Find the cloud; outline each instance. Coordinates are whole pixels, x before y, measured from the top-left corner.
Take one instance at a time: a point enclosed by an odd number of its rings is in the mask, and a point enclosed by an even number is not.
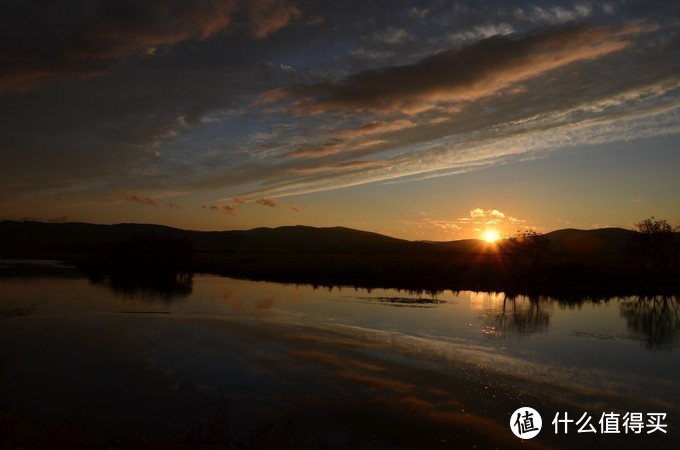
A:
[[[470,30],[450,34],[449,39],[454,42],[475,41],[488,38],[495,36],[501,36],[513,34],[515,31],[511,24],[504,23],[496,25],[495,24],[481,25],[477,26]]]
[[[385,134],[406,129],[417,126],[412,120],[399,119],[391,121],[376,120],[365,123],[356,127],[343,129],[335,131],[335,133],[328,136],[326,141],[315,145],[305,144],[293,150],[285,152],[280,156],[290,158],[318,158],[345,152],[356,150],[381,144],[387,142],[385,139],[371,139],[363,141],[358,141],[362,138]]]
[[[305,22],[308,26],[318,26],[323,25],[326,21],[326,20],[325,16],[321,15],[313,15],[315,16],[308,17]]]
[[[496,209],[489,209],[475,208],[470,210],[467,217],[462,217],[455,219],[443,219],[430,217],[425,213],[418,212],[419,219],[405,222],[405,225],[415,228],[415,234],[427,236],[431,239],[433,235],[438,237],[438,239],[450,239],[454,236],[461,236],[477,234],[485,229],[490,228],[498,232],[503,233],[510,232],[520,224],[526,223],[526,221],[506,214]]]
[[[321,165],[302,167],[290,169],[290,173],[301,174],[311,174],[327,172],[335,172],[380,167],[385,167],[387,163],[380,161],[350,161],[333,165]]]
[[[224,214],[235,216],[237,215],[237,209],[230,205],[225,204],[221,205],[213,205],[207,206],[205,205],[201,205],[201,208],[220,212]]]
[[[469,211],[469,218],[462,218],[458,219],[459,223],[469,223],[471,222],[477,224],[491,224],[503,222],[511,223],[515,224],[524,222],[526,221],[515,217],[507,215],[504,213],[496,209],[489,209],[485,210],[481,208],[476,208]]]
[[[414,7],[410,9],[409,8],[408,13],[409,17],[414,18],[423,19],[428,16],[428,15],[430,11],[428,8],[422,8]]]
[[[581,60],[595,59],[626,48],[633,42],[628,39],[646,30],[636,26],[601,28],[574,26],[547,30],[522,36],[499,36],[481,41],[473,45],[437,52],[413,64],[388,67],[353,74],[340,81],[299,85],[267,92],[261,99],[267,102],[289,99],[293,101],[291,111],[298,114],[314,114],[340,110],[383,114],[397,112],[413,114],[429,110],[439,105],[470,101],[489,96],[517,83]]]
[[[247,8],[239,0],[170,0],[162,2],[151,0],[122,0],[113,2],[101,0],[73,0],[67,3],[47,2],[4,2],[0,8],[0,40],[3,44],[3,69],[0,73],[0,91],[29,89],[40,81],[59,76],[88,76],[100,74],[125,58],[131,56],[154,56],[160,48],[169,47],[188,40],[205,40],[231,27],[239,14],[245,16],[255,38],[263,38],[283,27],[292,19],[300,16],[300,10],[283,0],[258,0],[246,2]]]
[[[237,211],[235,207],[228,205],[220,205],[219,207],[218,205],[218,210],[223,213],[226,214],[234,216],[237,215]]]
[[[265,206],[274,208],[275,206],[276,208],[276,202],[271,198],[262,198],[254,200],[256,203]]]
[[[378,9],[368,1],[341,12],[325,3],[281,1],[280,5],[296,5],[305,12],[299,23],[268,39],[252,39],[273,29],[263,12],[261,28],[255,26],[246,0],[178,2],[76,0],[67,2],[5,2],[0,5],[0,32],[3,61],[0,76],[23,76],[33,70],[45,73],[27,84],[29,92],[2,92],[0,208],[14,218],[47,210],[54,216],[71,214],[126,192],[152,193],[157,200],[191,195],[191,199],[222,192],[222,203],[238,207],[239,202],[272,197],[283,210],[285,196],[374,182],[398,183],[458,173],[531,158],[568,147],[588,149],[590,145],[678,134],[678,35],[672,8],[660,2],[645,11],[617,3],[615,15],[606,16],[596,2],[585,25],[555,28],[525,5],[525,19],[514,18],[512,7],[432,3],[424,20],[408,11],[413,5],[371,18]],[[390,28],[416,35],[418,40],[397,45],[375,42],[376,31]],[[454,49],[447,36],[453,31],[478,33],[473,37],[496,36]],[[392,54],[377,61],[356,57],[357,48]],[[301,22],[314,14],[328,19],[327,26],[310,27]],[[290,24],[298,15],[285,6],[275,17],[288,14]],[[220,15],[215,8],[233,3],[234,12]],[[649,22],[660,24],[660,31],[643,35]],[[262,94],[280,103],[252,104]],[[166,20],[188,9],[187,21]],[[355,163],[375,160],[385,162],[383,166]],[[296,72],[286,72],[281,65],[294,67]]]
[[[391,45],[395,45],[402,44],[413,41],[416,39],[404,29],[398,28],[388,27],[387,29],[380,31],[376,31],[373,36],[374,40],[380,43]]]
[[[365,123],[355,128],[342,131],[338,133],[338,138],[351,139],[367,136],[372,136],[378,134],[382,134],[407,129],[416,126],[416,123],[410,120],[404,119],[390,121],[376,120]]]
[[[489,210],[484,210],[480,208],[476,208],[470,211],[470,218],[488,217],[505,218],[506,216],[505,214],[495,209]]]
[[[126,202],[130,202],[137,203],[142,205],[151,206],[158,206],[157,202],[153,199],[142,195],[125,193],[123,195],[123,200]]]
[[[418,228],[422,228],[433,227],[441,230],[448,231],[457,231],[461,230],[461,226],[454,221],[440,220],[429,218],[424,218],[415,222],[407,223],[410,225],[414,225]]]
[[[304,146],[294,150],[285,153],[281,155],[282,157],[299,158],[315,158],[322,157],[342,152],[346,147],[341,142],[335,141],[330,141],[318,145],[308,146]]]
[[[549,151],[566,148],[582,147],[615,142],[626,142],[650,138],[656,136],[670,136],[680,134],[680,125],[676,119],[680,104],[680,99],[673,101],[670,93],[671,101],[643,106],[645,101],[630,100],[623,112],[612,114],[595,114],[566,121],[562,118],[555,120],[553,112],[545,112],[544,119],[532,126],[507,122],[508,134],[501,133],[501,122],[496,122],[492,134],[475,132],[467,134],[453,133],[431,142],[413,144],[413,151],[406,151],[403,146],[395,148],[400,152],[386,159],[389,164],[385,169],[376,168],[365,172],[340,172],[333,175],[320,174],[316,177],[294,178],[288,177],[261,189],[241,194],[249,199],[267,196],[284,197],[359,185],[372,182],[402,183],[469,172],[512,161],[517,161],[522,156],[528,159],[539,158]],[[554,109],[554,113],[561,116],[561,109]],[[568,98],[560,102],[569,102]]]
[[[277,31],[287,25],[293,19],[299,18],[302,14],[300,10],[295,6],[279,0],[261,0],[257,1],[251,1],[247,2],[249,15],[252,23],[253,35],[257,38],[263,38]]]
[[[578,3],[571,9],[559,6],[555,6],[547,8],[536,6],[527,11],[521,8],[515,9],[515,17],[519,19],[524,19],[534,23],[540,24],[544,23],[553,24],[563,24],[586,19],[592,15],[593,11],[593,6],[585,3]]]

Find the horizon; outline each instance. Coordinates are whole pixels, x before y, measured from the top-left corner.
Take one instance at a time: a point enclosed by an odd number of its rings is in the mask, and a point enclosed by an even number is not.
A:
[[[388,237],[414,242],[432,242],[436,243],[461,241],[466,240],[475,240],[485,242],[488,244],[494,244],[499,241],[510,238],[514,234],[498,235],[493,238],[477,237],[469,237],[444,241],[425,239],[417,239],[413,240],[409,239],[398,238],[373,231],[363,229],[347,227],[339,225],[333,226],[317,226],[301,224],[287,225],[283,225],[272,227],[259,227],[238,229],[220,230],[203,230],[179,228],[168,225],[152,223],[136,222],[101,223],[72,221],[74,222],[56,222],[33,220],[24,220],[0,219],[0,222],[38,223],[56,225],[65,225],[74,224],[85,225],[108,226],[133,225],[138,226],[160,226],[190,232],[212,233],[229,232],[243,232],[252,231],[258,229],[265,229],[274,230],[282,228],[295,228],[334,229],[341,228],[356,231],[376,234]],[[540,233],[547,235],[555,232],[564,231],[588,231],[609,230],[614,229],[635,232],[638,230],[620,227],[605,227],[585,229],[579,228],[568,227],[556,229]],[[677,229],[675,232],[680,233]]]
[[[523,230],[630,228],[650,215],[680,225],[680,151],[680,18],[676,5],[661,1],[555,1],[540,6],[528,1],[470,3],[423,1],[348,4],[338,1],[255,0],[246,4],[198,0],[169,4],[162,8],[147,0],[110,7],[104,2],[61,5],[27,3],[0,5],[0,33],[7,45],[0,82],[1,135],[0,219],[52,222],[145,223],[199,231],[223,231],[286,226],[347,227],[412,241],[493,240]]]

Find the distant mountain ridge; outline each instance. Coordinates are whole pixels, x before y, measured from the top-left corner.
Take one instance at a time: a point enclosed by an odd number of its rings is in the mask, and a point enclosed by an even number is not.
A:
[[[146,224],[126,224],[104,225],[81,223],[55,223],[1,221],[0,226],[0,253],[10,253],[22,250],[41,251],[84,251],[93,246],[111,244],[125,239],[130,236],[149,233],[190,239],[197,251],[233,252],[365,253],[420,252],[439,251],[432,245],[389,237],[375,233],[342,227],[320,228],[299,225],[274,228],[257,228],[249,230],[215,231],[190,231],[160,225]]]
[[[111,244],[125,239],[129,236],[150,233],[190,239],[197,251],[210,252],[254,252],[341,253],[440,253],[446,251],[473,253],[488,251],[493,247],[481,240],[472,239],[444,242],[424,241],[411,241],[389,237],[376,233],[341,227],[320,228],[300,225],[274,228],[257,228],[249,230],[217,231],[193,231],[152,224],[128,224],[103,225],[84,223],[58,223],[0,221],[0,254],[12,254],[23,251],[45,252],[84,251],[94,246]],[[561,254],[624,253],[628,240],[637,232],[618,228],[605,228],[592,230],[567,229],[557,230],[546,234],[550,241],[551,252]]]
[[[546,234],[550,242],[550,247],[551,251],[558,253],[624,253],[632,236],[638,234],[638,232],[621,228],[605,228],[589,230],[571,229],[566,229],[556,230]]]
[[[549,240],[549,248],[552,253],[563,254],[615,253],[619,254],[626,251],[627,244],[636,231],[619,228],[607,228],[588,230],[583,230],[570,228],[557,230],[547,233],[546,236]],[[455,251],[473,253],[488,251],[490,246],[485,241],[477,239],[464,239],[452,241],[425,241],[425,242]]]

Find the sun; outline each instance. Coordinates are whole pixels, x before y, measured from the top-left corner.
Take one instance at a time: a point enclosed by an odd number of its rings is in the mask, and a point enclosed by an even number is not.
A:
[[[493,243],[499,240],[501,236],[500,235],[497,230],[488,229],[484,231],[483,235],[483,239],[488,243]]]

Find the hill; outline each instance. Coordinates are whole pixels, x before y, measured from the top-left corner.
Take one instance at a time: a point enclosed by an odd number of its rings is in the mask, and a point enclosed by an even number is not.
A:
[[[553,253],[562,254],[621,254],[625,253],[627,245],[630,240],[637,232],[620,228],[604,228],[602,229],[587,230],[569,229],[557,230],[546,234],[550,243],[550,249]]]
[[[41,253],[82,252],[94,246],[115,243],[134,235],[152,234],[186,238],[190,239],[196,251],[205,252],[254,252],[325,253],[438,253],[445,251],[476,254],[493,251],[494,247],[479,239],[468,239],[442,242],[432,241],[422,241],[414,242],[390,237],[379,234],[342,227],[319,228],[307,226],[286,226],[275,228],[257,228],[250,230],[218,231],[192,231],[151,224],[126,224],[104,225],[81,223],[58,223],[0,221],[0,254],[15,254],[25,252]],[[636,232],[619,228],[606,228],[591,230],[563,229],[547,233],[552,253],[558,255],[582,255],[589,254],[620,255],[624,253],[627,243]]]
[[[555,256],[572,256],[577,257],[598,255],[605,256],[620,256],[625,253],[629,240],[638,232],[619,228],[604,228],[591,230],[563,229],[545,233],[549,240],[549,249],[551,254]],[[445,248],[458,253],[483,253],[495,250],[493,246],[480,239],[464,239],[452,241],[425,241],[425,242]]]
[[[342,253],[424,253],[440,251],[437,247],[429,244],[393,238],[375,233],[341,227],[319,228],[304,226],[287,226],[275,228],[258,228],[250,230],[222,231],[207,232],[183,230],[165,226],[146,224],[128,224],[102,225],[82,223],[66,223],[60,224],[32,222],[1,221],[0,226],[0,254],[15,255],[24,253],[35,254],[50,253],[54,254],[84,252],[93,247],[119,242],[131,236],[148,234],[187,238],[192,242],[196,251],[207,252],[233,252]]]
[[[565,229],[547,233],[551,251],[535,259],[532,253],[497,254],[498,246],[474,239],[446,242],[414,242],[342,227],[320,228],[298,226],[232,231],[190,231],[156,225],[134,224],[100,225],[81,223],[54,224],[50,223],[2,221],[0,225],[0,256],[7,257],[65,260],[91,275],[103,273],[110,277],[118,273],[135,274],[134,282],[157,279],[156,273],[209,273],[249,279],[331,286],[391,287],[416,290],[421,289],[486,290],[510,292],[550,293],[570,291],[616,294],[635,292],[676,292],[680,287],[676,259],[659,271],[653,260],[641,259],[633,261],[626,255],[627,242],[638,232],[615,228],[592,230]]]

